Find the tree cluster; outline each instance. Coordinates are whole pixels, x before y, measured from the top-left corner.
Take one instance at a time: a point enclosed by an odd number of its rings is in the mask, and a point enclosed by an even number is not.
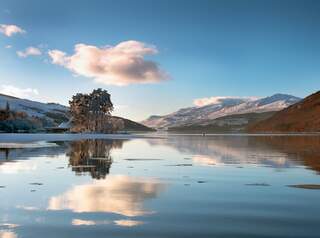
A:
[[[72,97],[72,101],[69,101],[70,107],[71,118],[72,125],[71,132],[89,132],[108,133],[112,133],[119,130],[123,129],[124,125],[122,120],[111,116],[111,112],[113,111],[113,105],[110,94],[105,90],[99,89],[95,89],[91,94],[85,94],[79,93]]]
[[[9,133],[16,132],[29,132],[34,131],[42,126],[42,125],[41,121],[34,117],[30,117],[25,113],[24,112],[12,111],[8,102],[7,101],[6,106],[4,109],[0,109],[0,131]]]

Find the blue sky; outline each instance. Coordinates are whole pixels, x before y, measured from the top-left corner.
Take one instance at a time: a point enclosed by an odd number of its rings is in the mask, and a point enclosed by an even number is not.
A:
[[[0,25],[15,25],[26,32],[17,32],[9,36],[3,30],[0,34],[0,92],[12,92],[30,98],[67,104],[72,95],[78,92],[88,92],[95,88],[100,87],[108,90],[116,107],[115,113],[139,121],[152,114],[166,114],[179,108],[193,105],[194,99],[216,96],[267,96],[280,92],[302,97],[320,89],[320,1],[286,1],[232,0],[219,1],[191,0],[126,1],[122,0],[112,1],[89,1],[0,0]],[[130,49],[130,56],[121,54],[121,58],[125,65],[103,65],[103,74],[99,68],[83,70],[83,65],[78,63],[92,63],[92,49],[102,59],[109,60],[119,56],[119,44],[124,42]],[[75,45],[82,44],[84,52],[76,59]],[[141,80],[137,77],[145,72],[152,73]],[[38,48],[41,55],[32,50],[26,51],[28,47]],[[66,55],[47,54],[55,50]],[[137,64],[127,63],[133,60],[138,60]],[[54,64],[53,59],[58,59]]]

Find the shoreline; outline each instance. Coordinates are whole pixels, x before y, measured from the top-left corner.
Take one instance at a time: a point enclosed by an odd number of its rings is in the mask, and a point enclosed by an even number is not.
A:
[[[31,142],[35,142],[44,141],[48,142],[59,141],[69,141],[91,139],[128,140],[131,139],[161,139],[172,136],[199,136],[204,137],[227,136],[234,136],[238,137],[243,136],[251,137],[274,136],[320,136],[320,133],[206,133],[205,135],[198,133],[151,133],[135,134],[101,134],[81,133],[77,134],[73,133],[18,133],[0,133],[0,143]]]
[[[57,141],[72,141],[76,140],[95,139],[100,139],[121,140],[137,139],[144,138],[160,138],[155,136],[144,134],[97,134],[83,133],[79,134],[69,133],[60,133],[62,134],[56,133],[2,133],[0,136],[0,142],[4,143],[25,142],[31,142],[44,141],[48,142]]]

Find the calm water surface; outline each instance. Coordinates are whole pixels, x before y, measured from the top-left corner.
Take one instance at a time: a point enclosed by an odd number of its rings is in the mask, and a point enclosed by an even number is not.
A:
[[[205,136],[169,136],[164,138],[154,139],[108,140],[87,140],[83,141],[42,143],[31,146],[6,144],[0,150],[0,238],[9,238],[24,237],[37,238],[66,237],[70,238],[95,237],[155,237],[246,237],[320,237],[320,190],[303,188],[305,184],[313,184],[312,188],[316,188],[320,183],[320,137],[310,136]]]

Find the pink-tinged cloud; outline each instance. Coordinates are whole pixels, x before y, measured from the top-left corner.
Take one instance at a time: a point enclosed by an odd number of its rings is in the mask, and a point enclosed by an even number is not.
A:
[[[146,55],[154,55],[158,53],[158,51],[155,46],[144,44],[146,43],[135,41],[126,41],[120,43],[115,46],[108,46],[100,48],[92,45],[80,44],[75,45],[75,51],[73,55],[68,55],[64,52],[59,50],[51,50],[48,52],[53,64],[60,65],[79,75],[94,79],[96,82],[111,85],[116,85],[120,86],[132,84],[154,83],[164,81],[169,78],[166,72],[159,68],[158,64],[153,61],[144,59]]]
[[[15,34],[21,33],[20,34],[27,32],[26,31],[16,25],[12,25],[0,24],[0,33],[3,33],[5,36],[10,37],[14,35]]]
[[[245,97],[227,96],[212,96],[214,97],[199,98],[194,100],[193,102],[196,106],[200,107],[208,105],[218,104],[225,100],[230,99],[239,99],[248,101],[255,100],[258,98],[256,97]]]
[[[24,58],[28,57],[29,56],[38,56],[42,54],[41,50],[39,48],[33,47],[30,47],[26,48],[26,49],[22,51],[18,51],[16,52],[19,57]]]

